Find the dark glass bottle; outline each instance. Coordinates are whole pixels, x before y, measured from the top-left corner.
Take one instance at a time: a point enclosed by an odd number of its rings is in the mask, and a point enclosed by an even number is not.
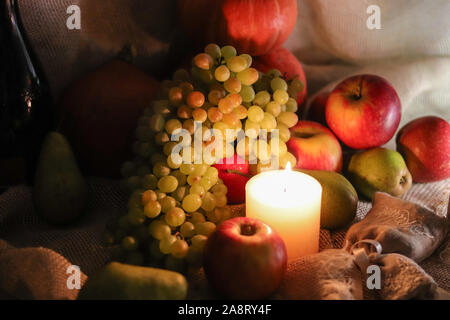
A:
[[[48,83],[33,52],[29,42],[26,37],[19,11],[17,0],[0,0],[0,113],[0,188],[13,184],[26,182],[30,184],[33,180],[37,159],[42,141],[45,135],[53,126],[53,105]]]

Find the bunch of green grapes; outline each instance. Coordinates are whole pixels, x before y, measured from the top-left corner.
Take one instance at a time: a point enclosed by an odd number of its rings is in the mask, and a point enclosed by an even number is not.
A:
[[[284,167],[287,162],[296,163],[295,157],[287,151],[286,143],[290,137],[289,128],[298,123],[296,95],[303,90],[303,83],[297,78],[287,82],[278,70],[271,70],[265,75],[252,68],[252,57],[246,54],[237,55],[236,49],[231,46],[220,47],[214,44],[208,44],[203,52],[194,57],[190,72],[182,69],[176,71],[172,80],[164,80],[160,96],[143,113],[138,122],[135,141],[132,147],[135,158],[122,164],[122,173],[125,185],[131,193],[127,214],[121,217],[105,237],[109,244],[120,244],[116,258],[129,263],[159,266],[178,271],[201,267],[202,250],[209,234],[222,222],[231,217],[231,211],[227,204],[227,188],[219,178],[217,169],[210,165],[235,153],[251,162],[253,174],[266,169],[274,169],[270,161],[274,157],[278,157],[279,167]],[[219,130],[224,140],[222,152],[215,152],[208,163],[191,164],[194,159],[194,152],[191,146],[191,154],[174,153],[174,149],[181,141],[171,141],[171,136],[183,129],[189,133],[189,138],[183,137],[182,145],[192,146],[196,130],[200,130],[203,138],[210,128]],[[278,147],[275,151],[270,148],[275,129],[278,134]],[[231,133],[227,129],[244,130],[244,137]],[[216,138],[212,136],[210,140],[202,141],[202,148],[208,146]],[[260,135],[263,131],[269,134]]]

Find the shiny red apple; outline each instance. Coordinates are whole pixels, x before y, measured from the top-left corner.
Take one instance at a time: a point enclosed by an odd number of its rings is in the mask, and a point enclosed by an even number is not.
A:
[[[290,129],[291,133],[291,137],[287,144],[288,149],[297,159],[296,167],[298,168],[314,170],[323,170],[341,172],[343,160],[342,154],[342,150],[339,142],[332,132],[327,128],[317,122],[307,121],[299,121],[295,126]]]
[[[445,179],[450,177],[450,124],[444,119],[434,116],[426,116],[414,120],[405,125],[398,133],[396,139],[397,149],[403,156],[415,182],[431,182]]]
[[[248,161],[240,157],[235,153],[233,157],[231,157],[222,159],[219,163],[212,165],[217,169],[219,174],[219,178],[223,180],[228,189],[227,194],[227,200],[228,204],[240,204],[245,202],[245,186],[247,182],[250,178],[250,167]]]
[[[327,101],[325,113],[328,126],[344,144],[354,149],[362,149],[371,148],[383,145],[391,139],[397,130],[401,116],[401,102],[393,86],[386,80],[379,76],[365,74],[350,77],[338,84],[331,93]]]
[[[236,299],[262,299],[267,297],[278,288],[286,270],[287,264],[287,254],[285,245],[282,239],[271,227],[257,219],[245,217],[238,217],[224,221],[209,237],[205,245],[203,264],[208,282],[217,293],[227,298]]]
[[[320,93],[315,97],[311,103],[307,112],[306,119],[309,120],[314,121],[326,126],[325,110],[327,101],[330,94],[329,92],[323,92],[321,93]]]

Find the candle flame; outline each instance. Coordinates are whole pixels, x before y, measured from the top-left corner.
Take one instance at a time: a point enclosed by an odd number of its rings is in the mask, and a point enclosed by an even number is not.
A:
[[[285,171],[292,171],[292,167],[290,162],[288,161],[285,168]]]

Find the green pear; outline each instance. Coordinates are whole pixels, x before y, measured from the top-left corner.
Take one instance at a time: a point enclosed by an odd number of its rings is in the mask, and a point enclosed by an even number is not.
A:
[[[356,190],[352,185],[345,177],[338,173],[329,171],[294,169],[311,176],[317,180],[321,184],[322,188],[321,217],[321,227],[329,229],[338,229],[346,226],[352,222],[356,214],[358,200],[358,196]]]
[[[401,196],[412,186],[412,177],[401,154],[393,150],[379,147],[375,148],[359,153],[353,155],[348,166],[348,177],[358,191],[371,200],[374,193],[378,191],[385,192],[394,196]]]
[[[188,284],[186,278],[182,274],[172,271],[155,268],[131,265],[115,262],[111,262],[104,267],[96,274],[88,279],[80,292],[78,299],[86,300],[93,299],[135,300],[162,300],[175,299],[180,300],[186,298],[188,288]]]
[[[49,223],[61,225],[70,223],[77,219],[84,211],[86,207],[88,196],[88,186],[80,170],[77,165],[74,155],[68,142],[64,136],[57,132],[50,132],[46,137],[42,146],[38,162],[33,190],[33,198],[35,207],[41,216]]]

